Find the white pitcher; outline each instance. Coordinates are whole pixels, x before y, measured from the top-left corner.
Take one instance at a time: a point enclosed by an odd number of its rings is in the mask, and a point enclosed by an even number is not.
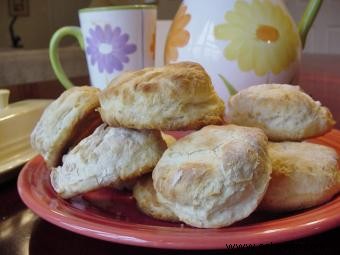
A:
[[[298,70],[302,50],[308,32],[315,18],[323,0],[310,0],[303,16],[298,26],[296,26],[285,5],[284,1],[277,0],[184,0],[179,9],[174,19],[168,34],[164,55],[165,64],[188,60],[200,63],[207,70],[220,97],[227,101],[230,95],[249,86],[264,83],[290,83]]]

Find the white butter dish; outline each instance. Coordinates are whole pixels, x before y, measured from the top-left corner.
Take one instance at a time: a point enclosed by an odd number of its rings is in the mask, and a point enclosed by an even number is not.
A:
[[[29,160],[36,156],[37,152],[32,149],[30,143],[30,135],[32,131],[44,110],[53,100],[33,99],[21,101],[8,105],[6,105],[8,94],[5,90],[0,90],[0,182],[2,182],[12,176],[14,176],[12,172]]]

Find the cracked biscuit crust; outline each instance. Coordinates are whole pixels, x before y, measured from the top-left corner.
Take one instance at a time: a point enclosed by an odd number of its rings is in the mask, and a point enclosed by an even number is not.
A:
[[[93,132],[95,128],[99,126],[102,122],[100,115],[96,110],[99,106],[99,102],[98,95],[100,90],[96,88],[87,86],[80,87],[74,87],[64,92],[46,108],[31,135],[31,146],[35,149],[43,156],[46,162],[49,167],[54,167],[61,163],[61,159],[64,153],[66,153],[69,148],[77,144],[80,140]]]
[[[312,207],[323,203],[327,201],[340,191],[340,173],[338,167],[338,162],[339,158],[336,151],[332,148],[326,146],[304,142],[300,143],[296,142],[284,142],[280,143],[269,143],[268,151],[272,164],[273,171],[271,180],[266,194],[259,207],[263,210],[279,212],[284,212],[297,210]]]
[[[151,175],[146,175],[148,176],[144,176],[138,180],[133,189],[133,195],[137,202],[137,204],[141,211],[150,216],[157,219],[165,221],[178,222],[179,220],[177,216],[167,207],[164,204],[160,203],[157,197],[156,192],[153,185],[153,181]]]
[[[56,192],[63,198],[68,198],[92,190],[107,186],[111,186],[119,188],[125,183],[151,171],[159,160],[166,148],[166,144],[163,140],[159,131],[141,131],[130,129],[109,127],[104,123],[95,130],[93,134],[84,139],[66,155],[63,158],[63,165],[59,167],[52,169],[51,176],[51,183]]]
[[[257,85],[241,91],[229,99],[228,106],[228,118],[231,123],[243,126],[258,127],[264,130],[269,139],[273,141],[299,141],[307,138],[321,135],[327,132],[334,126],[335,122],[328,108],[321,106],[320,102],[314,100],[308,95],[301,90],[299,86],[295,86],[284,84],[264,84],[262,85]]]
[[[255,128],[241,127],[234,125],[226,126],[208,126],[179,140],[166,151],[154,169],[152,177],[159,201],[167,206],[178,216],[180,220],[192,226],[204,228],[215,228],[227,226],[248,216],[259,204],[266,190],[270,178],[271,166],[267,153],[267,138],[261,129]]]
[[[224,102],[219,98],[214,89],[209,76],[203,68],[198,64],[190,62],[184,62],[173,64],[158,68],[146,68],[142,70],[124,73],[112,81],[110,85],[100,94],[100,112],[103,120],[111,126],[119,126],[131,128],[142,129],[175,130],[184,130],[197,129],[210,124],[222,124],[224,113]]]

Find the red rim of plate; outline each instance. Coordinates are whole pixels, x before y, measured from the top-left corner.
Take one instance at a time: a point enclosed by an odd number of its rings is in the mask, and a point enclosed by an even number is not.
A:
[[[18,177],[18,189],[20,197],[29,208],[42,218],[60,227],[82,235],[117,243],[146,247],[172,249],[225,249],[227,244],[249,244],[256,245],[270,243],[278,243],[293,240],[322,232],[340,226],[340,194],[329,202],[316,208],[291,216],[257,223],[246,226],[239,226],[217,229],[202,229],[159,226],[131,223],[94,214],[90,215],[73,207],[66,201],[57,198],[50,185],[49,181],[42,181],[41,171],[45,171],[46,176],[46,168],[42,157],[37,156],[26,164]],[[313,140],[313,142],[326,144],[340,151],[340,131],[334,130],[325,136]],[[33,182],[41,181],[44,186],[44,196],[39,195]]]

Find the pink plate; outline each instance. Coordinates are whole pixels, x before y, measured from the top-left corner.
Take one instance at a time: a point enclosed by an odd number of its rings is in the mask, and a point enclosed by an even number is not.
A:
[[[226,248],[226,244],[256,244],[277,243],[291,240],[315,234],[340,226],[340,194],[329,202],[316,208],[291,214],[272,215],[256,212],[246,219],[228,228],[216,229],[199,229],[190,227],[183,224],[176,224],[163,222],[152,219],[139,212],[130,193],[114,191],[110,189],[104,189],[68,200],[63,200],[57,197],[49,182],[49,170],[41,157],[37,156],[26,164],[20,174],[18,181],[18,188],[20,196],[27,206],[44,219],[58,226],[83,235],[113,242],[139,246],[178,249],[221,249]],[[311,141],[334,147],[340,153],[340,131],[334,130],[324,136]]]

